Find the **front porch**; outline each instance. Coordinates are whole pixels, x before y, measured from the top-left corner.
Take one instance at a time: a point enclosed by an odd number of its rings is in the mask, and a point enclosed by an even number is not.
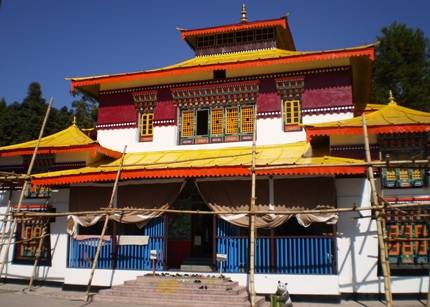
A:
[[[292,274],[306,274],[327,275],[336,274],[336,260],[335,243],[336,239],[332,234],[326,235],[295,235],[289,236],[277,235],[273,231],[271,235],[257,235],[255,251],[255,273]],[[117,239],[110,236],[106,237],[102,246],[97,268],[109,270],[127,270],[148,271],[152,270],[152,262],[150,258],[150,250],[157,250],[156,271],[166,271],[171,269],[167,260],[169,251],[166,247],[166,220],[163,216],[147,224],[142,230],[142,236],[149,236],[148,245],[135,245],[131,244],[119,245]],[[215,254],[227,254],[227,260],[223,265],[223,273],[247,273],[249,268],[249,237],[243,234],[243,229],[219,218],[215,218],[216,235],[214,239],[215,248],[212,258],[212,270],[220,271],[220,264],[215,262]],[[96,252],[98,239],[79,235],[77,239],[69,238],[68,268],[90,268]]]

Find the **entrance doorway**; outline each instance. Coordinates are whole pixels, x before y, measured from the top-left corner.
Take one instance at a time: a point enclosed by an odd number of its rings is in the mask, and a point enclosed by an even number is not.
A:
[[[212,266],[214,234],[213,230],[214,216],[201,214],[169,214],[167,217],[167,265],[169,269],[173,269],[185,271],[210,271]],[[182,191],[173,205],[173,209],[208,211],[210,210],[204,202],[193,181],[188,181]]]

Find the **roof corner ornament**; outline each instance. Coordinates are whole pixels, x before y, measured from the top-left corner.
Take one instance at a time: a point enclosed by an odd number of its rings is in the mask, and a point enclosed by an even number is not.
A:
[[[393,90],[389,90],[389,104],[394,105],[392,104],[397,104],[395,101],[392,91]]]
[[[247,12],[246,7],[244,2],[242,5],[241,13],[241,17],[240,21],[241,23],[245,23],[248,22]]]

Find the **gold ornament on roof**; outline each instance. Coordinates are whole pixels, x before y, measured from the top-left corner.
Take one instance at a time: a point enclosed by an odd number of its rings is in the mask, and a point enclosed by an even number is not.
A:
[[[248,22],[247,12],[245,4],[243,2],[241,12],[241,20],[240,18],[241,23],[245,23]]]
[[[392,90],[389,90],[389,104],[394,105],[398,104],[396,103],[394,97],[392,93]]]

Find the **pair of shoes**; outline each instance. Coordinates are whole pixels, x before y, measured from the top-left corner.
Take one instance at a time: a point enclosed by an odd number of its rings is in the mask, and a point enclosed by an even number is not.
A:
[[[208,287],[205,285],[203,287],[203,285],[199,287],[199,289],[203,289],[207,290]]]
[[[194,283],[201,283],[201,280],[194,280]]]

